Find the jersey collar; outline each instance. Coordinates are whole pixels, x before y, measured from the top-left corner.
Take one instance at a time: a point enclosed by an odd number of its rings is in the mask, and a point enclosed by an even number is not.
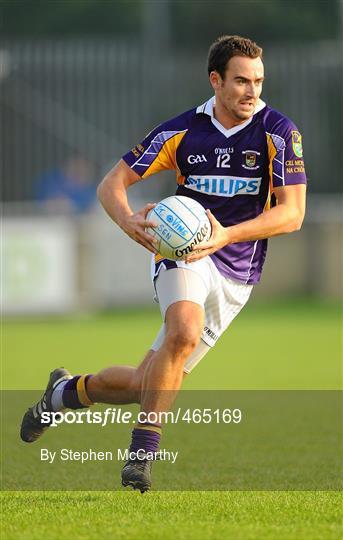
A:
[[[196,112],[197,114],[200,113],[206,114],[211,117],[211,120],[214,126],[227,138],[231,136],[240,131],[250,124],[252,120],[254,115],[261,111],[267,104],[260,99],[259,100],[257,106],[252,117],[251,117],[245,122],[229,129],[227,129],[219,122],[214,118],[213,109],[215,105],[215,96],[214,96],[201,105],[197,107]]]

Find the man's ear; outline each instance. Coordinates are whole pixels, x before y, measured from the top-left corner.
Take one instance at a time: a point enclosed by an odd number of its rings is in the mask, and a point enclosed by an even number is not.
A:
[[[209,76],[209,78],[212,88],[215,90],[219,89],[222,85],[222,79],[220,75],[217,71],[212,71]]]

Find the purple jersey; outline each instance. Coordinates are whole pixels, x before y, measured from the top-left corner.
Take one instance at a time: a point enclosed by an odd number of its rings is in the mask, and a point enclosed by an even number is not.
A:
[[[253,116],[243,123],[227,130],[213,117],[214,96],[204,104],[162,124],[149,133],[145,139],[123,157],[126,163],[144,179],[162,170],[175,169],[178,187],[176,194],[191,197],[210,210],[221,224],[226,227],[254,218],[272,206],[272,194],[275,187],[306,183],[306,179],[302,154],[301,136],[295,125],[281,113],[269,107],[260,100]],[[253,284],[259,281],[267,249],[267,239],[229,244],[210,256],[221,274],[244,283]]]

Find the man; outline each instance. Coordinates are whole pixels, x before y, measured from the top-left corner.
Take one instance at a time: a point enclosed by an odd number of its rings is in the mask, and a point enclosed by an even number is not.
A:
[[[21,435],[26,442],[33,442],[46,428],[40,422],[41,411],[88,406],[95,402],[115,403],[139,402],[143,412],[161,412],[169,409],[181,384],[184,373],[188,373],[209,350],[248,300],[253,285],[259,281],[267,246],[267,238],[301,229],[305,209],[305,188],[306,180],[302,158],[301,136],[293,123],[280,113],[266,105],[260,98],[264,77],[261,48],[248,39],[237,36],[223,36],[215,41],[209,50],[208,65],[209,78],[215,96],[203,104],[157,127],[139,144],[124,156],[106,176],[98,188],[98,197],[110,217],[133,239],[155,255],[154,281],[163,319],[162,327],[154,343],[139,367],[113,366],[93,376],[72,377],[66,370],[55,370],[51,375],[47,389],[41,401],[27,412],[23,420]],[[206,208],[212,225],[212,234],[209,241],[200,245],[182,262],[163,260],[156,252],[154,238],[146,232],[146,228],[155,225],[146,219],[151,203],[134,215],[128,203],[127,188],[139,181],[164,169],[176,169],[177,193],[197,200]],[[122,483],[144,491],[150,488],[151,460],[135,458],[139,449],[146,453],[157,451],[161,433],[161,424],[142,422],[133,429],[130,449],[134,456],[122,469]]]

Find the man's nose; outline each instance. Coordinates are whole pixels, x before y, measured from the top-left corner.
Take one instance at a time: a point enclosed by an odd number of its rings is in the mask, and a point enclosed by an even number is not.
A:
[[[247,93],[248,97],[255,98],[257,97],[257,89],[254,83],[252,82],[250,82],[247,87]]]

